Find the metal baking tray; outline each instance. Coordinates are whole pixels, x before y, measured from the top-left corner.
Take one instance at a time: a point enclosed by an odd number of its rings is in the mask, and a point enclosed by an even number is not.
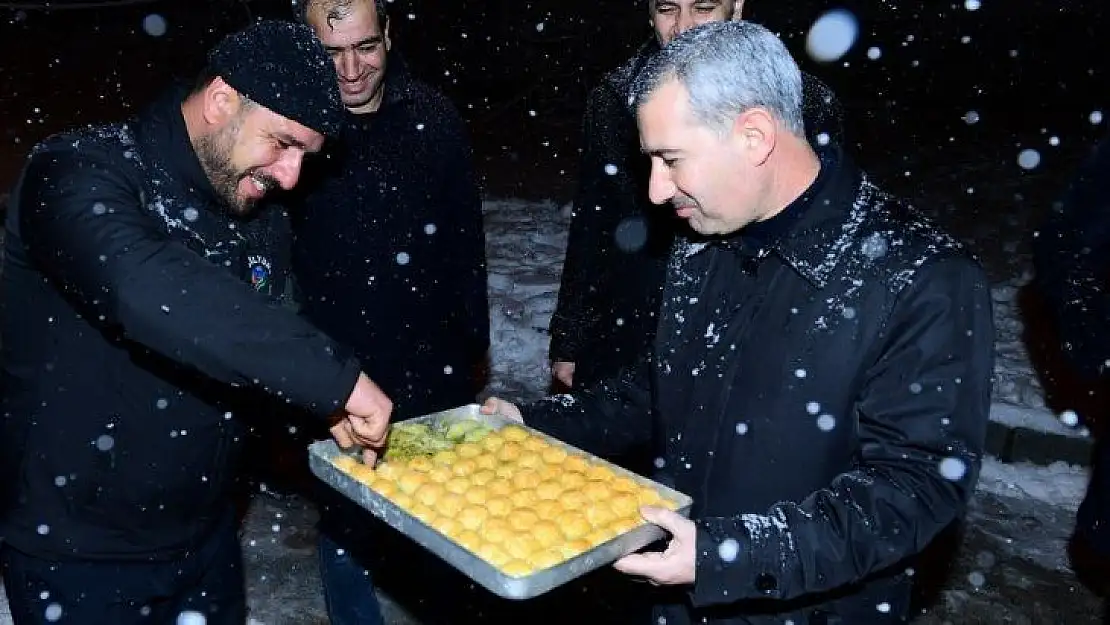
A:
[[[442,559],[465,575],[491,592],[506,599],[524,600],[536,597],[638,550],[667,536],[662,528],[646,523],[559,564],[524,577],[511,577],[415,517],[331,463],[332,458],[345,453],[332,440],[316,441],[309,446],[310,469],[318,478],[380,519]],[[617,475],[629,477],[642,485],[654,488],[664,497],[676,503],[678,514],[688,517],[692,501],[689,496],[636,474],[523,425],[525,429],[570,452],[581,454],[612,469]],[[478,405],[472,404],[406,421],[434,424],[443,421],[451,422],[462,419],[475,419],[495,429],[514,422],[502,416],[481,414]]]

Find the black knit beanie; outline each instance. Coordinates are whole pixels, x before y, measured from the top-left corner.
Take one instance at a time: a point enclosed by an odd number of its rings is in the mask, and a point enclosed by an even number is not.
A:
[[[304,24],[275,20],[263,20],[228,36],[210,51],[208,58],[209,72],[219,76],[233,88],[251,100],[282,116],[329,136],[336,135],[343,121],[343,110],[334,63],[311,29]]]

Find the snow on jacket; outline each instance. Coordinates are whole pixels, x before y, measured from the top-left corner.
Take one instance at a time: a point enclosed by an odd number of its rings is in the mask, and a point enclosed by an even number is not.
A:
[[[180,109],[185,90],[175,90],[135,120],[58,135],[36,147],[14,191],[6,225],[2,331],[3,359],[0,398],[0,533],[11,546],[39,557],[137,559],[174,558],[189,550],[230,507],[228,493],[243,427],[236,415],[264,404],[273,394],[324,417],[345,403],[359,372],[356,359],[342,356],[336,344],[274,299],[283,282],[279,265],[289,241],[277,227],[283,216],[272,214],[246,220],[231,217],[209,183],[191,146]]]
[[[748,624],[902,623],[908,618],[910,581],[905,571],[930,540],[964,513],[980,467],[988,413],[994,337],[988,285],[981,267],[954,241],[901,202],[879,190],[834,149],[822,151],[822,173],[807,192],[779,215],[730,237],[708,241],[678,240],[668,268],[652,362],[590,389],[524,406],[525,422],[577,446],[607,455],[651,437],[656,441],[658,478],[693,497],[697,536],[696,584],[672,593],[660,590],[658,616],[671,625],[691,623]]]

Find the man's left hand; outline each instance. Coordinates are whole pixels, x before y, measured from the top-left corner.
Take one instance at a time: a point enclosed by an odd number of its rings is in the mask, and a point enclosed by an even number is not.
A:
[[[690,585],[695,581],[696,550],[696,527],[694,522],[666,508],[649,506],[641,509],[641,514],[645,519],[669,532],[672,536],[665,551],[631,554],[620,559],[613,564],[614,568],[626,574],[644,577],[653,584],[662,585]]]

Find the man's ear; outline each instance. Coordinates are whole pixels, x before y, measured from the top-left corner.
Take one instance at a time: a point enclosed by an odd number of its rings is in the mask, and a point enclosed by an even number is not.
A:
[[[733,143],[748,162],[754,166],[762,165],[770,156],[774,149],[777,139],[777,128],[774,117],[765,109],[758,107],[754,107],[736,116],[731,130]]]
[[[235,116],[241,105],[241,97],[238,92],[224,81],[222,77],[216,76],[203,91],[203,106],[202,111],[205,122],[210,125],[219,126]]]

